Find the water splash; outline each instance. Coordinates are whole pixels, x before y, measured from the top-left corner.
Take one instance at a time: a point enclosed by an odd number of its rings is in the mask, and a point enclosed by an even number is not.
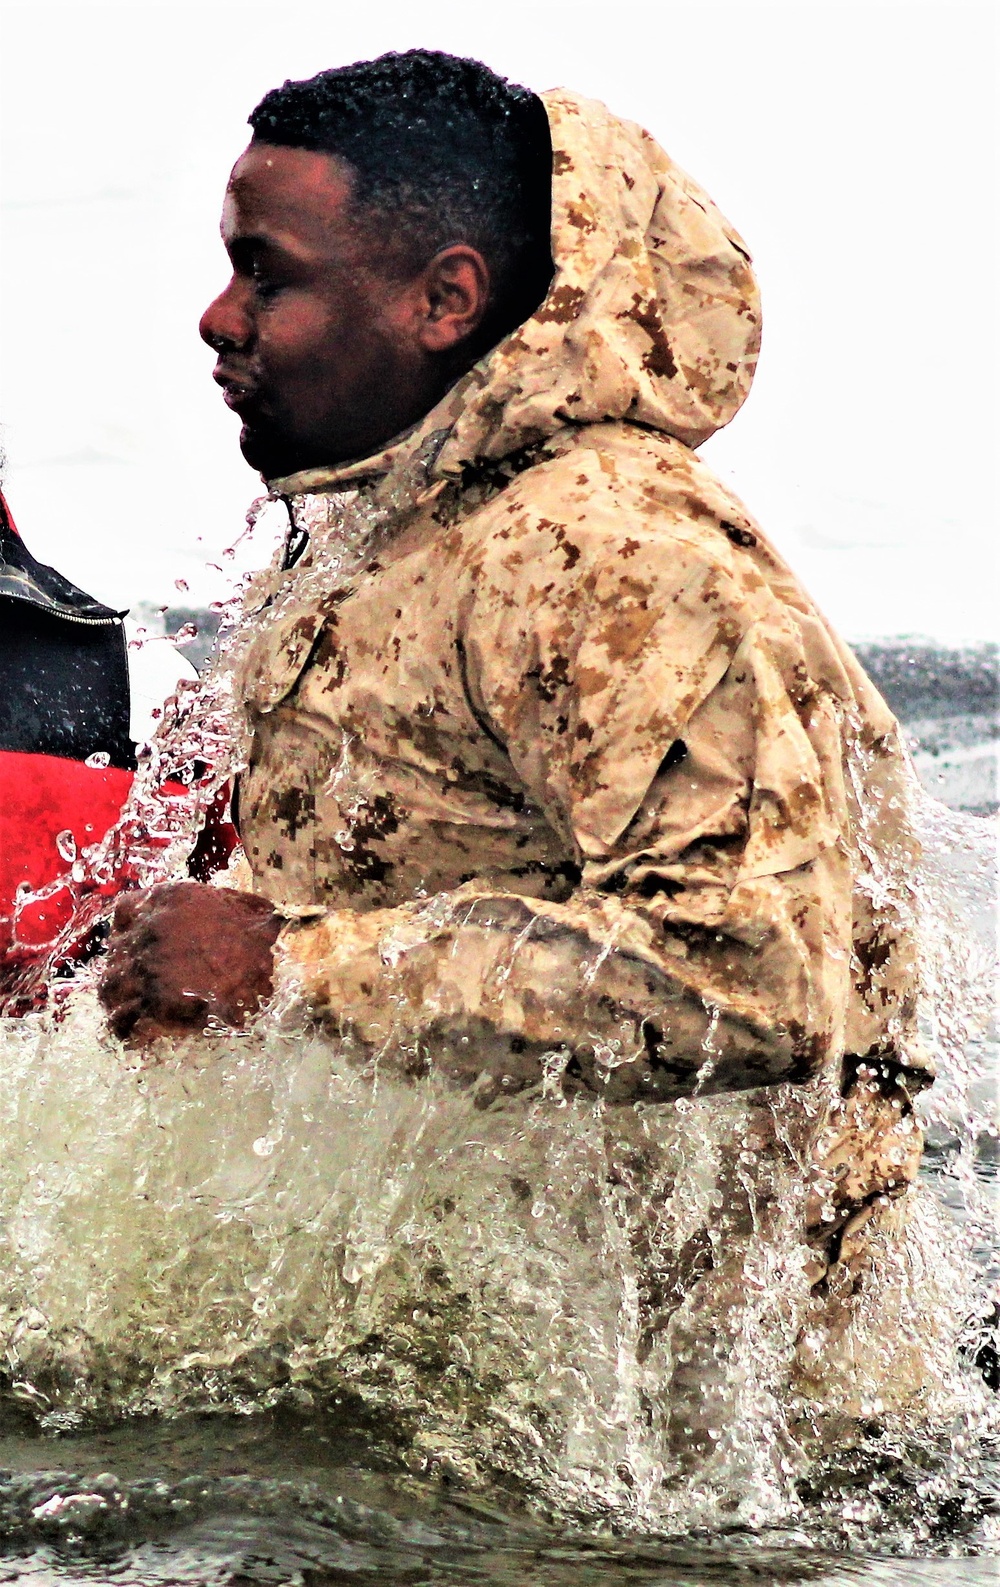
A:
[[[0,1319],[6,1397],[52,1432],[131,1415],[352,1404],[374,1418],[406,1467],[472,1488],[514,1487],[551,1513],[645,1532],[790,1526],[810,1514],[848,1544],[894,1527],[893,1547],[927,1546],[941,1512],[975,1495],[980,1458],[997,1425],[981,1371],[995,1230],[981,1167],[997,1136],[988,1118],[992,829],[913,795],[924,857],[886,856],[867,822],[871,799],[863,763],[854,762],[855,796],[873,909],[915,921],[923,954],[923,1033],[942,1075],[921,1103],[945,1195],[927,1188],[905,1198],[905,1237],[875,1240],[869,1270],[817,1304],[804,1228],[807,1187],[803,1147],[829,1102],[823,1083],[623,1109],[568,1093],[563,1052],[550,1053],[541,1084],[514,1097],[456,1091],[436,1068],[411,1080],[390,1049],[373,1061],[299,1021],[289,999],[244,1036],[220,1035],[137,1062],[108,1035],[85,970],[55,1006],[0,1027],[0,1212],[7,1283]],[[296,509],[314,555],[281,579],[277,561],[246,584],[223,617],[219,654],[200,684],[184,688],[146,753],[118,828],[101,844],[64,856],[80,907],[73,931],[99,918],[124,874],[134,886],[182,876],[205,811],[247,757],[247,731],[233,693],[262,629],[294,624],[342,591],[392,522],[350,494],[305,498]],[[450,905],[426,900],[429,929]],[[717,1058],[709,1020],[703,1076]],[[348,741],[336,775],[354,776]]]
[[[90,989],[79,986],[56,1024],[43,1014],[7,1026],[0,1040],[0,1220],[6,1233],[6,1299],[0,1322],[9,1393],[52,1430],[135,1413],[318,1405],[346,1397],[375,1415],[407,1465],[472,1486],[510,1482],[552,1511],[646,1529],[785,1525],[803,1513],[803,1482],[830,1500],[822,1462],[856,1463],[836,1489],[837,1522],[865,1534],[856,1474],[895,1450],[897,1470],[914,1470],[915,1451],[938,1439],[938,1466],[922,1474],[946,1499],[967,1481],[974,1440],[987,1431],[986,1390],[955,1349],[969,1293],[967,1265],[941,1209],[927,1193],[912,1202],[905,1256],[888,1240],[834,1355],[826,1337],[816,1385],[807,1250],[801,1241],[803,1185],[789,1117],[820,1100],[803,1089],[624,1110],[532,1092],[481,1108],[433,1073],[411,1083],[390,1063],[363,1068],[348,1046],[290,1024],[166,1051],[152,1065],[129,1058],[107,1034]]]

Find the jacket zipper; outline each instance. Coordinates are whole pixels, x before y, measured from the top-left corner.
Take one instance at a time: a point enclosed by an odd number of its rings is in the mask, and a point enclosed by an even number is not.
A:
[[[15,601],[65,621],[85,626],[109,626],[120,625],[122,617],[118,615],[107,617],[88,617],[71,614],[54,606],[22,596],[3,592],[0,598]]]

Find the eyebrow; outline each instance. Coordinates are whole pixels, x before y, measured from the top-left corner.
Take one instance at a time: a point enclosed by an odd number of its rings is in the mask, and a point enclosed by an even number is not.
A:
[[[223,240],[228,252],[235,262],[242,258],[247,258],[266,252],[279,253],[284,258],[293,262],[306,263],[311,262],[311,255],[291,245],[279,235],[271,235],[259,232],[237,234],[228,238],[223,231]]]

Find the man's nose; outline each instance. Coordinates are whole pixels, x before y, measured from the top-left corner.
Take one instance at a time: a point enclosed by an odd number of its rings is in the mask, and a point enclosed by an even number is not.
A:
[[[199,326],[200,335],[205,342],[219,352],[229,350],[245,352],[252,342],[254,333],[251,317],[248,312],[248,294],[235,276],[227,287],[210,305],[203,314]]]

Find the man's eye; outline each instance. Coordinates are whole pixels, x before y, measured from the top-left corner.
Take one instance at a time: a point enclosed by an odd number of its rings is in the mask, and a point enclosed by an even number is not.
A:
[[[254,267],[253,276],[255,290],[257,297],[266,300],[275,296],[281,289],[281,284],[274,280],[258,267]]]

